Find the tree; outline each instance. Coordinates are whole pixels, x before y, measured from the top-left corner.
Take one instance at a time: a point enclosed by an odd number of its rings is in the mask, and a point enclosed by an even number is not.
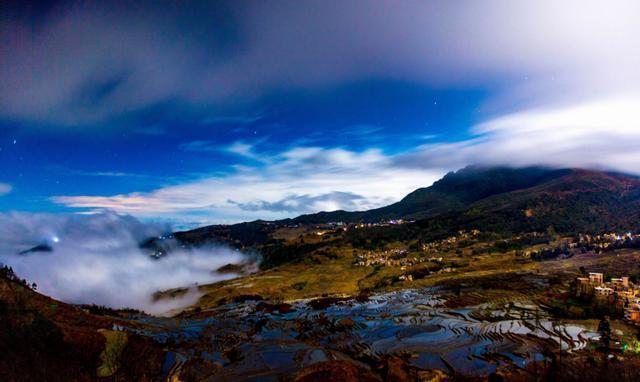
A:
[[[600,335],[600,340],[602,345],[604,349],[609,349],[609,346],[611,338],[611,331],[610,324],[608,320],[607,316],[604,316],[600,322],[598,326],[598,331]]]

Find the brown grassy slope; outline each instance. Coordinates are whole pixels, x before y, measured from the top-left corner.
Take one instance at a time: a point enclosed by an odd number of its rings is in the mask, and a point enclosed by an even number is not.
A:
[[[0,356],[0,381],[88,381],[99,380],[96,375],[97,368],[101,364],[100,355],[105,347],[105,337],[97,331],[103,328],[111,329],[114,323],[131,325],[121,320],[89,314],[78,308],[55,300],[40,294],[19,283],[0,278]],[[118,380],[159,380],[163,354],[161,349],[151,340],[137,336],[130,336],[130,340],[119,361]]]

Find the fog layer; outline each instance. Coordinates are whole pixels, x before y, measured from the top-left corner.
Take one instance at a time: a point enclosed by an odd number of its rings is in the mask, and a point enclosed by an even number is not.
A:
[[[214,271],[225,264],[248,261],[247,256],[223,246],[211,246],[204,248],[176,250],[159,259],[151,258],[149,250],[140,249],[139,244],[147,238],[161,235],[170,231],[170,227],[162,224],[146,224],[132,217],[113,214],[85,215],[61,215],[18,213],[0,214],[0,262],[13,267],[17,274],[31,283],[35,282],[40,292],[66,302],[104,305],[116,308],[129,307],[141,309],[151,313],[163,313],[195,302],[199,296],[194,287],[184,298],[154,303],[151,297],[155,291],[212,282],[236,276],[231,274],[220,274]],[[18,254],[37,245],[51,246],[52,252],[40,251]]]

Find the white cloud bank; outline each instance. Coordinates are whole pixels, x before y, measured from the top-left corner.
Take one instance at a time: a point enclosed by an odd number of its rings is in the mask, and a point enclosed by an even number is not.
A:
[[[18,213],[0,214],[0,263],[12,266],[18,275],[38,285],[38,290],[49,296],[73,303],[93,303],[116,307],[134,307],[152,313],[162,313],[194,303],[200,295],[191,290],[184,298],[152,302],[152,294],[157,291],[217,281],[234,276],[215,273],[216,269],[229,263],[240,263],[247,259],[240,253],[221,246],[171,252],[166,256],[157,260],[151,258],[147,252],[137,247],[142,240],[167,232],[169,226],[142,223],[135,218],[110,214],[80,216]],[[53,248],[53,252],[36,252],[20,255],[20,251],[27,250],[39,244],[48,244]]]
[[[412,153],[396,158],[396,165],[421,168],[446,165],[458,167],[468,164],[503,165],[519,166],[540,165],[555,167],[577,167],[619,171],[640,175],[640,95],[627,95],[614,98],[592,101],[574,105],[526,110],[487,121],[473,128],[474,138],[454,143],[425,145],[420,147]]]

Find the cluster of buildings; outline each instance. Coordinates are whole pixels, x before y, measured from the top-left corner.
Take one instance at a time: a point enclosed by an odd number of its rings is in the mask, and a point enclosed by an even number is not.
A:
[[[356,265],[360,266],[373,267],[378,265],[392,267],[400,267],[401,270],[405,270],[409,267],[426,262],[435,262],[440,263],[444,261],[443,257],[437,257],[433,256],[429,257],[407,257],[407,249],[390,249],[392,250],[376,251],[368,251],[364,253],[360,253],[356,255],[357,260]]]
[[[588,250],[584,248],[580,247],[579,248],[577,243],[571,242],[573,243],[563,243],[562,245],[552,248],[544,248],[524,251],[519,253],[519,255],[525,258],[529,258],[535,260],[546,260],[558,258],[569,258],[577,254],[582,253]]]
[[[319,224],[314,225],[315,228],[320,229],[338,229],[336,228],[352,229],[386,226],[406,224],[415,222],[415,220],[392,219],[390,220],[383,220],[378,222],[368,223],[361,222],[359,223],[347,223],[339,221],[340,222],[331,222]],[[286,227],[293,228],[303,226],[300,224],[293,224]]]
[[[604,282],[604,277],[602,273],[589,273],[587,277],[578,277],[576,280],[576,296],[580,297],[593,296],[596,298],[615,305],[619,309],[624,311],[624,315],[625,319],[631,322],[640,324],[640,286],[630,282],[629,278],[625,276],[618,278],[613,278],[608,282]]]
[[[615,233],[607,233],[595,235],[585,234],[579,234],[578,244],[605,250],[625,243],[630,245],[636,243],[640,243],[640,234],[636,234],[629,232],[623,234]]]
[[[521,252],[520,255],[527,258],[531,258],[535,260],[544,260],[558,258],[568,258],[580,253],[592,252],[599,253],[612,250],[626,248],[640,248],[640,235],[628,232],[623,234],[613,233],[607,233],[595,235],[585,234],[579,234],[578,238],[568,241],[564,241],[558,246],[551,248],[547,247],[538,249]]]
[[[401,281],[406,281],[410,282],[414,280],[415,272],[413,273],[408,269],[413,266],[424,262],[438,263],[442,268],[432,271],[428,271],[427,274],[438,273],[446,273],[453,272],[455,269],[449,266],[444,267],[444,258],[435,256],[411,257],[407,257],[407,249],[394,249],[377,252],[371,251],[356,255],[357,259],[356,265],[372,267],[376,266],[397,267],[402,271],[407,271],[397,277]],[[421,278],[425,275],[424,273],[417,277]]]
[[[406,249],[390,249],[392,250],[376,251],[368,251],[364,253],[360,253],[356,255],[357,259],[357,266],[375,266],[379,265],[388,266],[409,266],[421,260],[417,258],[410,258],[406,257],[407,251]]]
[[[359,223],[351,225],[348,226],[351,228],[355,228],[359,229],[362,228],[374,227],[387,226],[398,225],[415,222],[414,220],[394,219],[390,220],[377,222],[375,223]]]
[[[456,269],[452,267],[445,267],[433,272],[429,272],[428,274],[439,273],[448,273],[452,272]],[[412,274],[402,274],[397,278],[401,281],[413,281],[414,278]]]
[[[475,229],[470,231],[459,231],[457,236],[452,236],[442,240],[433,242],[426,243],[422,245],[423,252],[436,251],[443,249],[443,247],[448,247],[454,245],[463,240],[474,238],[480,234],[480,231]]]
[[[323,236],[327,234],[333,233],[334,230],[339,229],[347,230],[354,229],[359,229],[375,227],[380,227],[405,224],[410,223],[416,222],[413,220],[394,219],[371,223],[352,223],[336,222],[332,222],[321,224],[314,225],[314,228],[318,230],[314,233],[319,236]],[[302,225],[297,224],[292,225],[288,225],[289,228],[294,228]]]

